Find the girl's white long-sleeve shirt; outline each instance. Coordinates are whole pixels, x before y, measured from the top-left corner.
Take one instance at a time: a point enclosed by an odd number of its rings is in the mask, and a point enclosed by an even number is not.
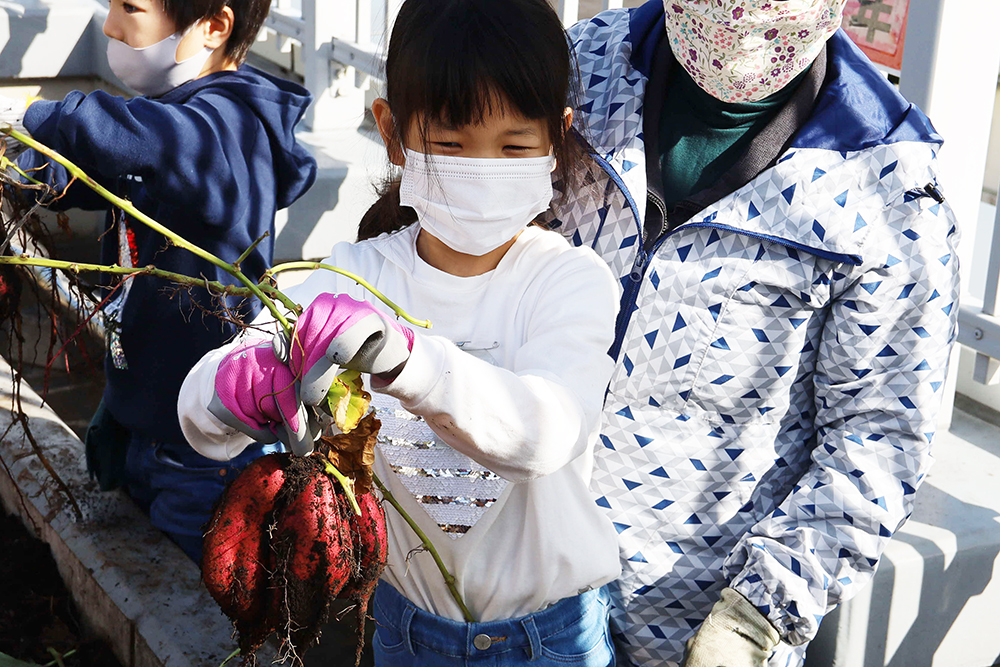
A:
[[[338,244],[326,262],[360,275],[415,317],[431,319],[432,330],[418,329],[410,358],[401,373],[373,402],[383,423],[374,470],[434,544],[476,621],[519,617],[615,579],[620,573],[616,532],[588,490],[605,389],[614,364],[606,353],[612,342],[618,289],[606,265],[591,250],[571,247],[560,235],[532,227],[525,229],[494,271],[475,277],[456,277],[429,266],[416,253],[417,224],[402,231],[357,244]],[[388,565],[382,578],[422,609],[455,620],[464,620],[430,554],[418,550],[420,541],[398,513],[385,504],[389,535]],[[191,371],[182,388],[178,407],[182,429],[193,447],[207,457],[224,461],[238,454],[249,442],[248,437],[225,425],[208,412],[217,366],[232,345],[210,352]],[[391,312],[347,277],[319,270],[285,294],[303,306],[323,292],[345,293]],[[446,532],[441,503],[449,504],[456,517],[473,517],[465,533]],[[424,420],[415,426],[433,431],[426,442],[405,442],[416,415]]]

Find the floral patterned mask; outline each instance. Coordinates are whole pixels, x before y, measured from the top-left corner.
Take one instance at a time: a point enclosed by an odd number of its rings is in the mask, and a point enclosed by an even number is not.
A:
[[[725,102],[749,102],[761,100],[779,91],[799,74],[808,68],[841,24],[845,0],[664,0],[666,15],[666,32],[674,55],[699,86],[714,97]]]

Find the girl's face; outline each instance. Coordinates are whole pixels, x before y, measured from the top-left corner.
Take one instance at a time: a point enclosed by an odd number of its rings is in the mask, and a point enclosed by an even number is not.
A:
[[[544,157],[552,151],[547,125],[543,119],[529,119],[505,105],[494,113],[482,119],[481,123],[454,127],[439,119],[431,119],[426,124],[426,137],[421,136],[426,119],[420,114],[411,121],[404,138],[405,147],[411,150],[433,154],[473,158],[519,158]],[[385,99],[378,99],[373,105],[372,110],[386,146],[393,146],[394,129],[390,110]],[[390,159],[394,164],[402,166],[404,159],[402,151],[390,149]],[[567,108],[568,124],[571,122],[571,110]]]

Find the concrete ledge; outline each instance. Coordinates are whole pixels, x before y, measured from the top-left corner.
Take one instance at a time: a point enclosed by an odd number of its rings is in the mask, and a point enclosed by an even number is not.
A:
[[[231,626],[201,584],[198,568],[146,518],[122,492],[102,493],[87,476],[82,443],[24,382],[20,394],[33,436],[81,507],[83,518],[77,519],[67,499],[33,451],[18,424],[0,442],[0,499],[8,510],[19,515],[28,527],[49,544],[69,591],[93,630],[108,640],[124,667],[216,667],[235,648]],[[10,425],[12,373],[8,364],[0,358],[0,434]]]

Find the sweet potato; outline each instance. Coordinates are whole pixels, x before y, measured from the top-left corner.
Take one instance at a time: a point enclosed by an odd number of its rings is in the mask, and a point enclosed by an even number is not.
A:
[[[202,578],[207,588],[224,612],[233,620],[239,635],[239,645],[244,656],[250,656],[275,628],[266,621],[268,563],[270,555],[270,546],[267,539],[267,527],[272,523],[276,498],[284,484],[290,457],[286,454],[270,454],[253,461],[227,489],[220,501],[205,534],[203,546]]]
[[[278,517],[272,545],[275,565],[271,578],[271,587],[274,592],[270,613],[278,628],[286,655],[293,657],[314,645],[318,640],[322,626],[328,618],[330,605],[349,578],[352,569],[353,553],[349,528],[338,508],[338,487],[323,470],[317,459],[311,457],[294,461],[305,468],[301,484],[286,484],[287,498]]]
[[[361,511],[360,517],[355,513],[344,495],[340,496],[340,509],[349,526],[355,559],[349,580],[340,592],[338,598],[351,600],[355,605],[355,612],[357,619],[357,642],[356,665],[360,664],[361,655],[365,640],[365,627],[368,603],[386,563],[387,555],[387,531],[384,512],[380,502],[372,491],[355,496]]]

